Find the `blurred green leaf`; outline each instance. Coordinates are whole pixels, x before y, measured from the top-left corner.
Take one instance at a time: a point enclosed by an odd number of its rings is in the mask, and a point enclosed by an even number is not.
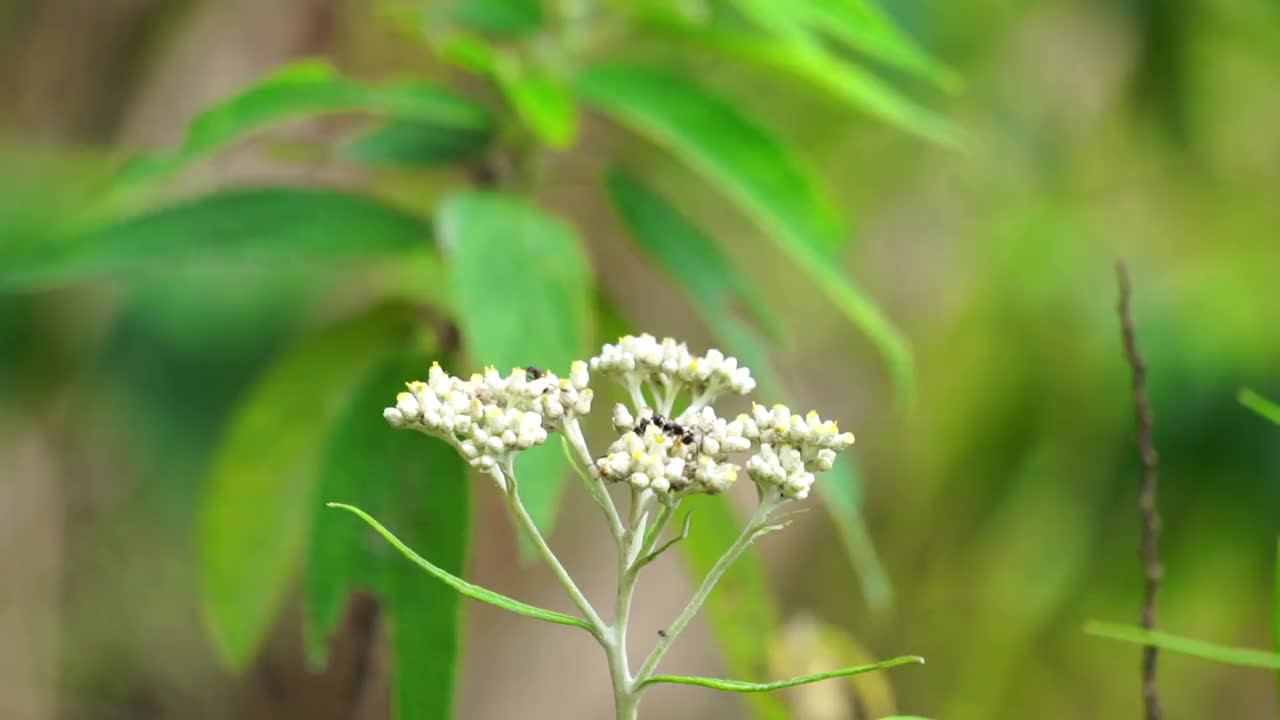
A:
[[[544,15],[540,0],[465,0],[452,5],[449,10],[450,17],[456,22],[474,29],[496,35],[517,37],[529,34],[541,28],[544,20]]]
[[[414,121],[394,120],[356,136],[342,148],[345,156],[366,164],[408,169],[452,164],[475,158],[488,148],[493,138],[490,132],[447,128]]]
[[[758,677],[768,672],[769,642],[778,625],[778,611],[762,562],[754,548],[749,548],[722,577],[703,607],[722,653],[726,669],[735,676]],[[686,499],[695,518],[691,533],[679,546],[694,584],[707,574],[740,533],[741,525],[724,496],[706,496]],[[758,720],[785,720],[788,716],[785,706],[773,696],[761,695],[749,698],[752,716]]]
[[[713,330],[731,311],[730,304],[736,301],[749,311],[754,321],[777,332],[778,320],[761,300],[761,294],[736,270],[710,237],[663,198],[632,175],[619,168],[613,168],[606,174],[605,186],[612,204],[638,244],[676,283],[689,297]]]
[[[1220,663],[1280,671],[1280,654],[1265,651],[1232,647],[1188,638],[1156,630],[1146,630],[1140,627],[1091,621],[1085,625],[1084,630],[1087,634],[1147,646],[1153,646],[1165,651],[1180,653]]]
[[[498,56],[494,70],[494,78],[516,112],[537,138],[551,148],[564,149],[572,145],[576,136],[578,120],[576,104],[570,88],[559,78],[543,69],[530,66],[513,55],[503,54]]]
[[[789,154],[784,146],[731,105],[679,75],[633,65],[607,64],[591,67],[580,77],[578,87],[584,99],[618,118],[623,123],[653,138],[706,175],[768,230],[772,239],[882,352],[903,398],[909,400],[913,392],[911,351],[907,343],[874,303],[840,272],[832,257],[844,239],[843,221],[834,206],[809,173]]]
[[[317,667],[325,665],[325,637],[339,626],[348,594],[356,590],[374,591],[382,601],[392,651],[391,676],[395,718],[450,718],[460,634],[457,592],[414,567],[381,543],[371,545],[367,527],[325,509],[318,503],[306,554],[304,636],[309,660]],[[456,576],[463,572],[469,524],[469,487],[466,467],[452,448],[437,439],[389,428],[379,409],[394,402],[406,379],[419,373],[424,362],[412,353],[399,353],[370,374],[347,407],[329,443],[316,496],[319,501],[359,502],[396,526],[409,541],[433,558],[441,570]]]
[[[872,0],[799,0],[790,4],[796,14],[804,18],[807,23],[871,58],[898,69],[910,72],[927,79],[946,89],[955,89],[960,84],[958,75],[931,57],[910,38]]]
[[[566,375],[573,360],[579,358],[591,333],[589,306],[591,299],[590,270],[584,251],[572,228],[519,196],[500,193],[467,191],[449,196],[439,210],[437,230],[449,264],[459,324],[472,361],[504,369],[534,365]],[[566,470],[561,452],[552,442],[520,454],[516,464],[523,503],[544,534],[552,529]],[[521,535],[522,551],[532,558],[532,547]]]
[[[374,86],[344,77],[326,61],[307,60],[282,67],[248,88],[196,116],[190,124],[185,142],[175,151],[141,156],[124,170],[119,180],[124,185],[156,180],[219,150],[251,133],[285,122],[324,114],[371,113],[460,131],[487,132],[492,130],[493,120],[484,107],[442,88],[412,78]]]
[[[959,132],[950,121],[904,95],[892,85],[872,72],[840,59],[814,46],[780,44],[764,38],[709,30],[696,33],[693,37],[701,45],[721,52],[737,60],[774,70],[808,83],[855,109],[867,112],[899,128],[915,134],[922,138],[953,148],[963,147],[964,143]]]
[[[490,75],[496,72],[498,61],[498,52],[486,39],[471,35],[456,33],[433,43],[435,50],[443,60],[481,75]]]
[[[512,612],[552,623],[578,627],[593,632],[592,627],[585,621],[557,612],[538,608],[470,583],[443,570],[420,556],[369,515],[358,508],[340,503],[328,503],[329,507],[348,511],[356,515],[376,531],[389,543],[411,561],[461,594],[478,601],[487,603]]]
[[[904,656],[873,664],[846,668],[792,678],[787,680],[764,683],[756,683],[734,680],[700,677],[662,675],[653,677],[644,682],[642,686],[659,683],[670,683],[695,685],[719,690],[746,693],[766,692],[808,684],[834,678],[844,677],[911,664],[923,664],[925,659],[915,656]]]
[[[354,195],[319,189],[253,189],[227,191],[133,217],[93,232],[8,248],[0,265],[0,291],[43,290],[114,273],[147,269],[164,272],[176,264],[251,262],[261,264],[362,257],[385,253],[403,253],[427,247],[432,233],[428,224],[416,216]]]
[[[619,169],[607,173],[605,185],[612,203],[637,242],[688,295],[694,308],[701,314],[708,326],[756,375],[764,394],[779,398],[785,395],[784,388],[770,368],[766,346],[755,329],[733,316],[728,305],[732,299],[753,310],[757,321],[767,316],[765,308],[754,300],[760,293],[752,291],[746,279],[737,274],[710,237],[663,198],[636,178]],[[850,459],[838,464],[819,485],[821,496],[839,531],[851,561],[858,572],[868,605],[874,609],[884,609],[892,604],[892,588],[881,564],[862,517],[855,474]]]
[[[246,395],[233,417],[213,461],[202,496],[197,524],[198,567],[203,615],[219,660],[231,670],[244,670],[255,656],[285,598],[308,532],[322,446],[352,392],[393,342],[412,327],[413,315],[402,308],[383,308],[303,339],[280,358]]]
[[[1242,388],[1238,394],[1238,402],[1275,424],[1280,425],[1280,405],[1247,388]]]
[[[843,458],[834,465],[817,484],[820,496],[839,534],[848,556],[858,575],[866,603],[872,610],[879,611],[887,609],[893,605],[894,599],[892,585],[880,560],[863,515],[856,467],[850,458]]]

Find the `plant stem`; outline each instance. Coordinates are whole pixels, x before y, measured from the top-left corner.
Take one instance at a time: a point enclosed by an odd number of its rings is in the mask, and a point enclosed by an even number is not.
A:
[[[588,623],[592,625],[598,636],[604,634],[608,629],[595,610],[558,559],[521,503],[518,496],[518,484],[512,468],[508,466],[500,469],[506,476],[508,508],[515,522],[529,534],[539,552],[565,589]]]
[[[636,676],[635,685],[640,687],[647,678],[651,677],[662,658],[679,635],[697,613],[716,584],[728,569],[747,548],[767,522],[768,516],[781,503],[779,498],[766,497],[762,499],[741,533],[733,544],[711,569],[688,604],[668,629],[646,659]]]
[[[621,546],[625,534],[625,530],[615,504],[608,492],[587,446],[578,420],[575,418],[565,424],[564,435],[580,459],[595,486],[593,494],[604,511],[611,532]]]

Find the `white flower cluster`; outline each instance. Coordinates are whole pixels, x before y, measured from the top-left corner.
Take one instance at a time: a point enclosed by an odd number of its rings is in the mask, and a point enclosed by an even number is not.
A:
[[[610,447],[608,453],[597,461],[597,470],[608,480],[627,483],[639,489],[649,489],[660,495],[669,495],[685,491],[715,493],[723,492],[736,481],[741,467],[728,461],[729,454],[748,450],[752,443],[745,435],[745,425],[740,419],[731,423],[718,417],[710,407],[688,411],[676,420],[670,420],[645,408],[636,420],[624,405],[615,406],[613,417],[615,429],[623,434]]]
[[[384,409],[384,416],[393,427],[414,429],[452,442],[473,466],[488,472],[508,458],[510,453],[546,442],[548,432],[561,428],[566,420],[590,412],[593,393],[588,386],[589,375],[586,363],[578,361],[573,364],[568,378],[562,379],[552,373],[532,368],[517,368],[504,377],[492,366],[466,380],[449,375],[435,362],[430,369],[427,382],[416,381],[408,383],[408,392],[400,392],[395,406]]]
[[[726,390],[739,394],[746,394],[752,391],[756,384],[748,368],[739,365],[736,358],[724,356],[719,350],[710,349],[705,356],[693,356],[685,344],[666,337],[660,341],[648,333],[637,336],[628,335],[620,338],[616,344],[606,344],[599,355],[591,359],[591,370],[615,377],[625,385],[632,385],[639,382],[654,381],[668,387],[677,381],[687,384],[697,393],[709,393],[713,395]]]
[[[757,404],[746,424],[745,435],[760,444],[760,451],[747,462],[748,475],[762,488],[776,488],[787,499],[805,499],[814,481],[814,473],[830,469],[838,453],[853,444],[854,436],[850,433],[840,433],[835,421],[824,421],[813,411],[802,417],[792,414],[786,406],[776,405],[769,409]]]

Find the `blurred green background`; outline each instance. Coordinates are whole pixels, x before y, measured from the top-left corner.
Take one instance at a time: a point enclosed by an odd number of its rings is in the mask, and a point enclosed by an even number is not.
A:
[[[853,238],[828,259],[875,301],[915,349],[915,400],[905,402],[876,347],[747,216],[685,165],[586,108],[572,142],[540,149],[518,184],[539,204],[576,227],[591,268],[593,309],[583,348],[628,331],[677,336],[699,351],[723,336],[697,294],[636,245],[597,188],[600,174],[620,159],[710,232],[782,331],[765,342],[777,376],[796,399],[856,432],[862,512],[894,601],[877,606],[876,561],[864,543],[851,566],[835,522],[815,508],[759,548],[785,631],[769,638],[773,676],[811,671],[803,662],[922,654],[929,663],[835,688],[789,690],[782,698],[796,718],[872,718],[895,711],[940,719],[1138,717],[1138,648],[1083,635],[1085,620],[1134,621],[1141,593],[1132,410],[1115,309],[1114,259],[1130,263],[1140,344],[1150,364],[1164,519],[1161,628],[1244,647],[1269,647],[1280,484],[1280,431],[1235,402],[1242,385],[1280,398],[1280,6],[1266,0],[1058,2],[882,0],[886,15],[955,75],[947,90],[891,67],[877,74],[964,138],[955,148],[806,86],[762,82],[746,62],[685,39],[627,31],[627,2],[604,3],[620,20],[592,26],[591,52],[679,62],[777,136],[823,179]],[[348,609],[321,674],[304,662],[300,592],[292,580],[262,652],[239,674],[222,669],[201,613],[197,531],[200,501],[228,423],[261,376],[301,337],[390,297],[427,307],[418,324],[445,350],[457,343],[438,261],[337,253],[311,258],[303,245],[262,257],[218,242],[291,225],[288,213],[261,227],[211,212],[157,232],[190,235],[202,252],[168,256],[162,240],[123,263],[54,283],[13,281],[0,296],[0,713],[1,718],[385,718],[389,654],[367,596]],[[290,60],[317,56],[362,79],[408,71],[486,99],[492,89],[435,58],[374,4],[352,0],[0,0],[0,279],[31,258],[59,256],[46,230],[94,226],[99,216],[245,186],[350,187],[426,218],[443,193],[475,180],[465,169],[371,169],[344,162],[337,148],[353,127],[344,116],[290,124],[229,148],[106,209],[96,201],[128,157],[181,146],[190,118]],[[596,649],[583,638],[468,603],[454,718],[595,718],[609,715],[607,678]],[[1278,718],[1274,674],[1163,655],[1160,678],[1168,717]],[[474,483],[467,577],[534,603],[564,607],[548,574],[518,561],[515,539],[490,488]],[[593,593],[608,596],[612,566],[592,504],[570,483],[551,542]],[[656,718],[738,718],[748,711],[738,698],[683,688],[654,690],[642,710]],[[690,591],[682,564],[665,557],[640,594],[637,633],[656,633]],[[726,663],[702,620],[668,660],[683,671],[723,675]],[[309,206],[297,220],[319,236],[357,231]],[[819,650],[814,621],[841,629],[839,649]],[[484,363],[464,329],[459,367]],[[286,420],[323,413],[303,398]],[[122,230],[97,241],[133,242]]]

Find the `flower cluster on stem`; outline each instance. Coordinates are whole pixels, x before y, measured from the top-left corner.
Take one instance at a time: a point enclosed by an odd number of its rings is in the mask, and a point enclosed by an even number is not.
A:
[[[505,495],[514,521],[533,537],[534,543],[607,653],[619,718],[634,718],[639,700],[664,654],[706,600],[719,578],[756,537],[773,528],[770,516],[784,504],[807,497],[818,473],[830,469],[838,454],[853,443],[853,436],[812,412],[799,416],[783,405],[753,405],[751,412],[728,419],[717,414],[713,403],[727,394],[751,394],[756,384],[749,369],[715,349],[695,356],[684,343],[647,334],[623,337],[586,362],[574,362],[565,378],[535,367],[515,368],[505,375],[491,367],[464,380],[433,364],[425,381],[412,381],[383,414],[391,426],[416,430],[449,441],[472,466],[492,476]],[[684,531],[660,545],[660,541],[681,500],[695,493],[724,493],[744,475],[756,485],[759,504],[736,542],[725,553],[634,674],[630,670],[627,649],[627,622],[637,578],[645,565],[684,536]],[[513,461],[517,453],[545,442],[553,432],[560,432],[617,543],[619,568],[614,617],[607,623],[578,589],[520,503]],[[601,455],[590,451],[579,421],[592,410],[592,374],[618,382],[631,401],[611,408],[613,437]],[[609,490],[622,487],[630,502],[625,519]]]

